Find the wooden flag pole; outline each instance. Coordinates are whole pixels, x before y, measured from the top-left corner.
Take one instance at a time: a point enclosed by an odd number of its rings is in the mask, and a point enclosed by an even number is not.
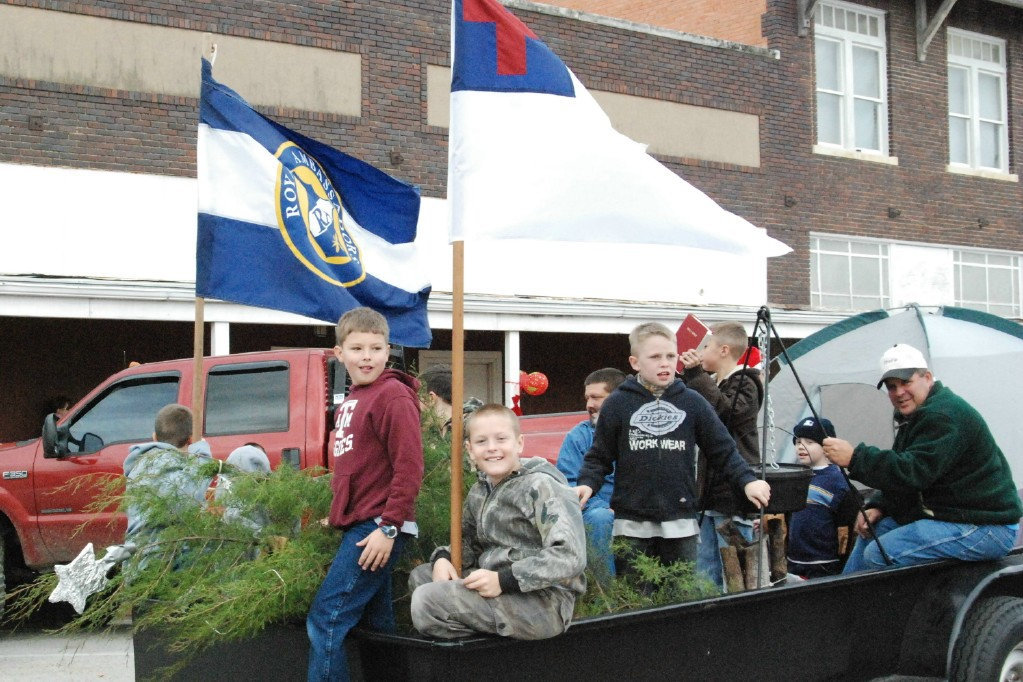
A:
[[[203,415],[203,398],[202,365],[204,353],[204,298],[196,296],[195,301],[195,313],[193,347],[193,367],[192,400],[193,423],[192,438],[193,442],[198,442],[202,437]]]
[[[450,545],[451,561],[457,573],[461,576],[462,542],[461,525],[462,525],[463,445],[464,361],[464,241],[456,241],[452,243],[453,251],[452,324],[452,401],[453,415],[451,433]]]

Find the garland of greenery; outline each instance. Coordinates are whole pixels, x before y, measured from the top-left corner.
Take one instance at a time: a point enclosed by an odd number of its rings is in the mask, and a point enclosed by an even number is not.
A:
[[[94,510],[135,507],[145,510],[148,528],[155,528],[132,558],[123,564],[103,591],[90,597],[85,613],[60,628],[61,633],[106,627],[120,615],[131,613],[135,631],[154,629],[179,658],[179,666],[210,645],[253,637],[273,623],[303,620],[339,545],[340,531],[318,523],[329,514],[332,491],[322,469],[297,471],[284,465],[268,475],[229,472],[232,484],[214,503],[233,510],[228,516],[142,485],[125,491],[123,477],[84,477],[69,484],[98,486]],[[708,597],[716,593],[710,582],[696,575],[692,564],[664,565],[641,555],[634,561],[635,575],[612,580],[594,561],[586,571],[590,590],[575,604],[577,618]],[[408,600],[407,575],[416,565],[427,561],[434,547],[449,543],[450,445],[433,413],[423,415],[424,481],[416,505],[420,536],[409,543],[394,573],[396,602]],[[57,584],[56,575],[48,573],[12,591],[7,621],[20,622],[40,608]],[[193,475],[206,481],[226,466],[214,461],[199,467]],[[399,624],[409,628],[408,608],[398,608]],[[475,477],[467,475],[463,497]],[[260,531],[247,520],[259,517]],[[171,676],[176,667],[163,671]]]

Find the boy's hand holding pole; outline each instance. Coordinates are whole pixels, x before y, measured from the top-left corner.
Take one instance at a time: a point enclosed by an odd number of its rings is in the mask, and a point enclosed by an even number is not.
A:
[[[585,507],[586,503],[592,496],[594,491],[591,487],[584,485],[580,485],[573,488],[572,489],[579,499],[580,508]]]
[[[748,499],[759,509],[763,509],[768,505],[771,493],[769,484],[766,481],[758,479],[749,483],[744,487],[744,491]]]
[[[394,540],[386,537],[379,528],[360,541],[355,545],[364,548],[358,561],[359,566],[364,570],[374,571],[386,564],[393,548]]]
[[[432,573],[432,579],[434,582],[455,580],[459,579],[458,574],[453,565],[448,559],[441,557],[436,560],[433,564]]]

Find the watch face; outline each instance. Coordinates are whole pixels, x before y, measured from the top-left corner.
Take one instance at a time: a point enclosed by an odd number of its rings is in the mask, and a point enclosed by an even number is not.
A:
[[[382,532],[387,538],[392,539],[396,538],[398,531],[397,527],[388,525],[389,526],[381,526],[380,528]]]

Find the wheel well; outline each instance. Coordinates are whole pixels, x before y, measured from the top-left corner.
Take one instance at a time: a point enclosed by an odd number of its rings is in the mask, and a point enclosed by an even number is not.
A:
[[[15,569],[19,571],[27,570],[24,559],[17,532],[14,526],[5,514],[0,513],[0,540],[4,545],[4,568],[9,569]],[[9,575],[11,570],[7,570]]]
[[[947,650],[946,673],[952,669],[952,658],[955,646],[962,632],[962,626],[969,613],[979,601],[985,598],[997,596],[1023,597],[1023,571],[1019,571],[1023,566],[1017,566],[993,574],[976,586],[963,603],[955,619]]]

